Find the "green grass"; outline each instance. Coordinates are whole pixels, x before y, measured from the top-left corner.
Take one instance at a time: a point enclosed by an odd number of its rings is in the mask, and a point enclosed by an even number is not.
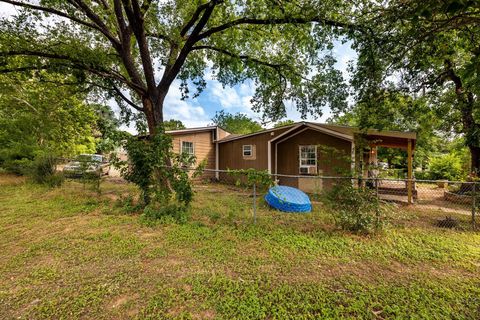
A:
[[[438,229],[433,222],[444,215],[440,212],[405,209],[395,211],[386,229],[379,235],[362,236],[343,232],[336,229],[331,218],[316,204],[314,212],[308,215],[284,214],[270,210],[259,200],[258,221],[253,225],[250,196],[243,191],[220,185],[201,185],[196,187],[197,192],[188,224],[148,223],[137,214],[131,214],[129,205],[118,205],[117,199],[135,191],[134,187],[124,184],[103,183],[101,196],[72,181],[60,188],[50,189],[26,183],[21,179],[0,174],[0,318],[51,319],[128,319],[132,318],[149,319],[314,319],[325,318],[380,319],[384,318],[417,319],[479,319],[480,312],[480,233],[469,230],[467,216],[459,216],[462,228],[455,230]]]

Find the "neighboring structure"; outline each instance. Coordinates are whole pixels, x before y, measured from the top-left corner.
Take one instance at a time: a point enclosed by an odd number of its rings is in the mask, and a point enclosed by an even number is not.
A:
[[[297,187],[305,191],[326,187],[318,184],[320,180],[301,177],[313,175],[330,176],[350,175],[353,168],[360,168],[366,176],[368,172],[366,164],[377,164],[376,148],[380,146],[406,149],[408,154],[408,178],[412,179],[412,160],[416,137],[414,132],[385,131],[371,130],[361,131],[357,128],[327,124],[307,122],[301,122],[287,126],[265,130],[255,133],[243,135],[230,134],[217,126],[168,131],[174,138],[174,152],[187,152],[195,155],[198,161],[207,160],[207,168],[224,170],[229,169],[242,169],[253,168],[259,170],[266,170],[275,175],[281,184]],[[404,189],[411,201],[413,190],[411,185]]]

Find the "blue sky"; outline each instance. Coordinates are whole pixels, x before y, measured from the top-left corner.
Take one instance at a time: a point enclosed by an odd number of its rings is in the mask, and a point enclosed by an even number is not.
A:
[[[166,98],[164,111],[165,119],[175,119],[180,120],[188,127],[204,126],[209,124],[216,111],[223,110],[230,113],[241,112],[256,120],[260,119],[261,115],[254,113],[251,109],[251,105],[250,100],[254,93],[254,88],[251,81],[247,81],[232,88],[228,87],[225,88],[207,72],[206,78],[207,82],[206,88],[198,98],[181,101],[181,95],[178,81],[174,82]],[[344,44],[336,42],[333,52],[337,60],[336,67],[344,73],[344,77],[348,78],[347,70],[348,62],[356,59],[356,54],[351,48],[348,42]],[[3,3],[0,6],[0,18],[16,14],[17,12],[13,6]],[[292,105],[287,100],[287,119],[291,119],[297,121],[301,120],[299,114]],[[306,120],[319,121],[324,121],[328,118],[330,114],[327,108],[321,117],[317,119],[310,117]],[[134,129],[129,128],[126,130],[134,132]]]

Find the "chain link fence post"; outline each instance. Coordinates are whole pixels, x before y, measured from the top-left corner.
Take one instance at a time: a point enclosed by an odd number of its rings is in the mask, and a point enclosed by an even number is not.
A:
[[[476,182],[473,182],[472,193],[472,227],[475,231],[476,227]]]
[[[254,224],[256,224],[256,183],[254,183],[253,186],[253,210]]]

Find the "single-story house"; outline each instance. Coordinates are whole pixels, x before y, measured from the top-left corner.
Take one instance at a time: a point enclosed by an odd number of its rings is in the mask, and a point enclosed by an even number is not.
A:
[[[174,152],[186,152],[196,156],[198,162],[207,160],[207,169],[225,170],[230,169],[244,169],[253,168],[259,170],[266,170],[275,176],[279,183],[296,187],[306,191],[325,186],[313,185],[315,179],[307,178],[312,175],[329,176],[335,176],[349,175],[352,169],[365,164],[377,164],[376,147],[380,146],[406,149],[408,156],[408,178],[412,178],[412,160],[417,133],[411,132],[368,130],[361,130],[357,128],[330,124],[307,122],[301,122],[290,125],[261,131],[254,133],[242,135],[231,134],[217,126],[213,126],[167,131],[173,138]],[[211,177],[219,177],[219,172],[210,172]],[[369,170],[364,170],[365,177]]]

